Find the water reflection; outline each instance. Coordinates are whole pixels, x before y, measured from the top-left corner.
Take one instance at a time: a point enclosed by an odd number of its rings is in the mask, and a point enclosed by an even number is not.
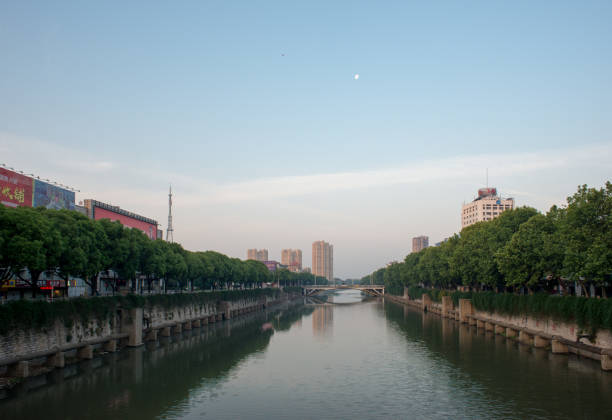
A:
[[[421,343],[428,349],[423,354],[439,364],[440,373],[452,370],[456,380],[477,386],[478,391],[496,410],[496,417],[515,418],[612,418],[612,402],[609,398],[612,392],[612,375],[601,370],[598,363],[588,359],[580,359],[574,356],[553,355],[548,351],[527,346],[501,336],[430,314],[425,313],[392,303],[384,306],[387,318],[407,340]],[[472,417],[479,417],[478,412],[474,412]]]
[[[333,334],[333,305],[320,305],[314,309],[312,316],[312,328],[314,336],[328,336]]]

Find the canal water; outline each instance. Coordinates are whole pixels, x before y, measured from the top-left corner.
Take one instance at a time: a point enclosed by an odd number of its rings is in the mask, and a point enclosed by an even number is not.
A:
[[[293,306],[213,325],[134,349],[126,350],[74,365],[28,381],[15,389],[0,402],[0,419],[17,419],[370,419],[383,418],[446,419],[450,418],[561,419],[569,418],[612,419],[612,373],[602,372],[596,362],[569,356],[554,355],[429,314],[379,299],[366,299],[356,291],[342,291],[330,297],[326,305]]]

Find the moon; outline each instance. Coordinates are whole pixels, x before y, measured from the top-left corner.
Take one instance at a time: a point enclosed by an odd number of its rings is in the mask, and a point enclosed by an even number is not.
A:
[[[354,80],[358,80],[359,78],[359,74],[355,74],[354,76]]]

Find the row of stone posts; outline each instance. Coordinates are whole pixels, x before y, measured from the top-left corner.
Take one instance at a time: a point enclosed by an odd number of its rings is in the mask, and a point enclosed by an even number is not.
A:
[[[550,348],[551,352],[555,354],[567,354],[570,352],[568,344],[554,337],[550,338],[538,333],[527,331],[518,327],[505,326],[490,320],[482,320],[474,317],[474,308],[470,299],[459,299],[459,304],[458,313],[454,308],[451,296],[442,296],[441,311],[441,316],[459,321],[495,334],[503,335],[508,338],[516,339],[521,343],[532,346],[536,348]],[[612,352],[601,352],[601,368],[608,371],[612,369]],[[433,303],[429,294],[422,294],[421,303],[421,307],[424,312],[429,311]],[[410,301],[406,287],[403,295],[406,301]]]

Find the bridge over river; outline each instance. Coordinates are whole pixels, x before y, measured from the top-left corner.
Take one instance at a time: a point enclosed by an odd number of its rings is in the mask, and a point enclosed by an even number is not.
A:
[[[367,294],[373,296],[383,296],[385,288],[384,285],[343,285],[339,284],[337,285],[315,285],[303,286],[303,294],[306,296],[310,296],[315,295],[322,292],[332,290],[358,290],[362,291]]]

